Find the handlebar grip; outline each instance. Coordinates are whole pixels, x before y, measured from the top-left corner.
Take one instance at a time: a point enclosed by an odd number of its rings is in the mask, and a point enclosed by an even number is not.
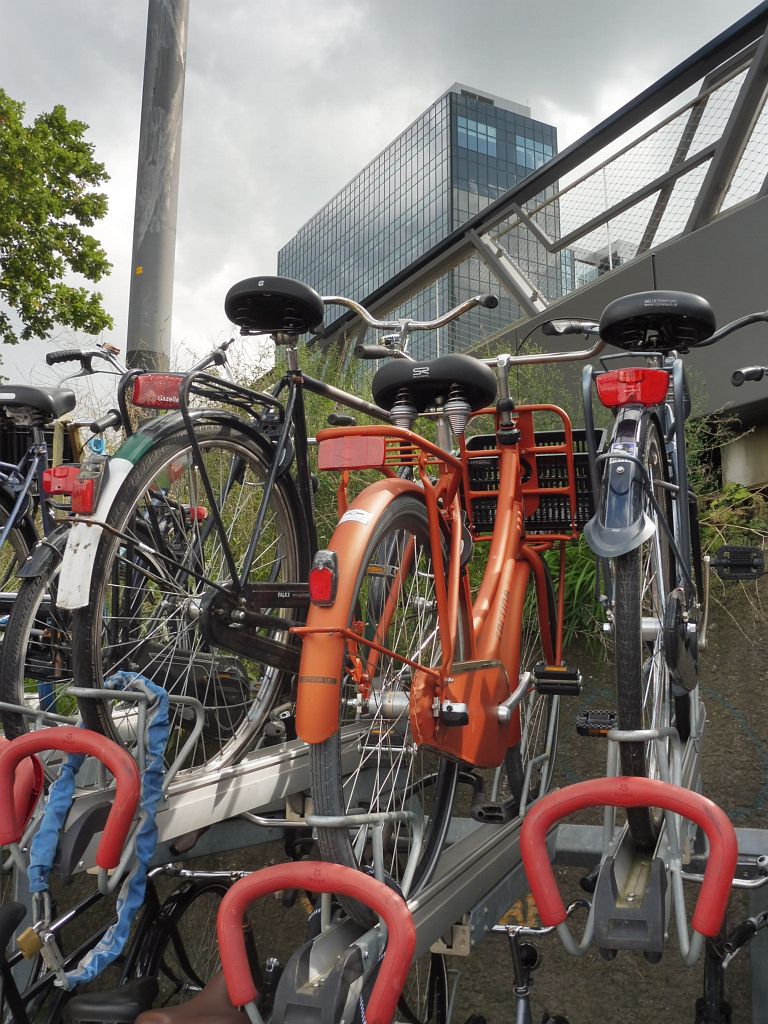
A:
[[[328,425],[333,427],[352,426],[356,426],[356,421],[353,416],[345,414],[332,413],[328,415],[327,420]]]
[[[382,345],[369,345],[359,344],[354,348],[354,353],[359,359],[377,360],[385,358],[391,358],[394,354],[392,349]]]
[[[629,807],[649,806],[668,809],[693,821],[705,831],[710,843],[710,853],[701,890],[692,919],[693,929],[709,938],[718,934],[730,895],[738,854],[736,835],[727,815],[713,802],[697,793],[659,781],[638,777],[618,777],[588,780],[551,793],[533,805],[523,820],[520,843],[523,862],[530,887],[543,925],[556,927],[566,921],[567,915],[547,853],[546,842],[548,830],[561,819],[582,809],[598,805]]]
[[[121,415],[118,409],[110,409],[107,413],[91,422],[89,428],[93,434],[99,434],[110,428],[120,428],[122,421]]]
[[[727,937],[724,946],[726,952],[733,953],[737,951],[755,936],[758,930],[757,922],[754,918],[750,918],[738,925]]]
[[[64,349],[53,352],[46,353],[45,359],[49,366],[64,362],[75,361],[83,362],[84,354],[78,349]]]
[[[555,319],[555,320],[543,322],[541,326],[541,331],[543,335],[550,337],[572,334],[576,334],[591,333],[590,329],[597,326],[593,321],[583,320],[577,320]]]
[[[115,778],[116,791],[96,854],[97,866],[107,869],[117,867],[138,805],[140,793],[140,778],[137,764],[128,752],[109,739],[90,730],[64,727],[54,727],[35,731],[15,738],[0,751],[0,806],[5,810],[0,819],[0,846],[18,842],[21,838],[26,822],[18,821],[12,796],[14,773],[18,764],[27,756],[47,750],[58,750],[69,753],[90,755],[99,759]]]
[[[224,896],[217,917],[217,931],[223,969],[230,1001],[235,1007],[241,1007],[256,1000],[258,993],[253,982],[244,940],[243,917],[249,905],[259,897],[281,890],[302,889],[318,893],[333,893],[353,898],[369,907],[380,916],[387,928],[387,948],[365,1013],[368,1024],[391,1024],[415,949],[416,934],[411,914],[402,898],[382,883],[358,870],[332,863],[304,861],[278,865],[260,870],[234,884]]]
[[[497,308],[499,304],[499,298],[494,294],[486,294],[481,296],[480,297],[480,305],[486,308],[491,309]]]
[[[740,387],[745,381],[760,381],[764,376],[766,368],[761,366],[742,367],[732,373],[731,384],[736,387]]]

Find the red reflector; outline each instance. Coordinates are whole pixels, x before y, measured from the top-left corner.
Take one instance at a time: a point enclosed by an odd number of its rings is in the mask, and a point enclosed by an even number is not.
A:
[[[354,435],[343,435],[322,440],[319,445],[318,466],[319,470],[330,470],[380,468],[385,464],[385,438]]]
[[[332,603],[335,596],[335,581],[333,572],[329,567],[312,568],[309,577],[309,594],[311,602],[320,605],[328,605]]]
[[[179,408],[179,395],[183,374],[173,374],[146,373],[136,377],[133,384],[132,403],[136,406],[146,408]]]
[[[88,479],[79,479],[74,482],[71,493],[72,495],[72,512],[78,515],[90,515],[94,510],[95,506],[96,482],[94,478]]]
[[[73,466],[60,466],[46,469],[43,474],[43,490],[47,495],[72,494],[75,483],[79,477],[80,465]]]
[[[205,507],[199,506],[190,506],[187,510],[188,519],[192,522],[201,522],[206,520],[208,516],[208,511]]]
[[[596,387],[601,403],[608,408],[612,408],[635,404],[650,406],[664,402],[669,386],[669,375],[665,370],[637,368],[626,368],[604,373],[596,377]]]

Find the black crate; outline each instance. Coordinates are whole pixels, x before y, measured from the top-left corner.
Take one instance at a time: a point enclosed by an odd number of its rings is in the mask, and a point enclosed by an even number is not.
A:
[[[11,419],[0,412],[0,461],[10,464],[18,465],[33,443],[33,436],[31,427],[16,426]],[[64,463],[73,463],[79,461],[79,452],[75,451],[72,444],[69,430],[64,431],[63,459]],[[53,453],[54,429],[50,427],[44,429],[43,433],[49,449],[49,456]]]
[[[570,533],[572,528],[569,495],[529,494],[526,502],[526,480],[537,480],[539,488],[559,488],[568,486],[568,461],[565,453],[539,452],[529,456],[523,455],[524,471],[526,460],[535,459],[535,475],[530,464],[523,480],[524,508],[526,505],[525,530],[529,534]],[[572,436],[576,482],[576,528],[580,531],[594,513],[585,429],[572,429]],[[468,461],[470,489],[474,491],[498,491],[498,460],[495,435],[487,434],[468,438],[466,447],[470,451],[489,450],[489,458],[473,458]],[[497,501],[495,496],[486,498],[473,498],[471,514],[475,527],[481,533],[491,532],[495,522]],[[535,431],[535,446],[540,447],[553,447],[565,444],[565,430]],[[602,443],[603,431],[595,431],[595,444],[598,451]]]

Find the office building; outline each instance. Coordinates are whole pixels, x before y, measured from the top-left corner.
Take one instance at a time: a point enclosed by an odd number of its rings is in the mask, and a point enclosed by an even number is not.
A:
[[[360,301],[553,156],[557,150],[556,128],[531,118],[530,108],[456,84],[437,100],[312,217],[278,253],[278,273],[305,281],[324,294],[342,294]],[[480,257],[467,261],[413,299],[398,313],[421,319],[433,318],[475,293],[500,290]],[[421,359],[462,349],[476,340],[478,329],[484,335],[519,318],[516,302],[502,292],[498,310],[476,312],[437,333],[413,336],[412,353]],[[551,254],[523,233],[514,230],[504,234],[504,246],[535,287],[549,300],[563,294],[564,257]],[[554,237],[559,232],[556,209],[541,226]],[[343,310],[331,310],[328,321]]]

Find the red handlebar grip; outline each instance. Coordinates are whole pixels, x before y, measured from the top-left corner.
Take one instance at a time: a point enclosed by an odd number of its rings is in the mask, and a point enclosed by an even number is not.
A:
[[[705,831],[710,843],[710,853],[701,890],[692,919],[692,927],[703,936],[712,937],[718,934],[729,898],[738,855],[737,838],[727,815],[711,800],[689,790],[656,780],[637,777],[617,777],[584,781],[554,792],[537,802],[525,816],[521,832],[521,851],[526,873],[543,925],[556,926],[566,921],[566,913],[546,850],[546,839],[549,829],[560,820],[582,809],[600,805],[623,807],[649,806],[668,809],[693,821]]]
[[[233,885],[222,900],[217,919],[217,931],[223,969],[230,1001],[238,1007],[256,1000],[257,991],[252,979],[243,936],[243,917],[248,906],[261,896],[281,890],[303,889],[318,893],[332,893],[351,897],[375,911],[385,923],[388,935],[386,952],[366,1010],[367,1024],[391,1024],[414,953],[416,937],[411,914],[402,898],[383,884],[357,870],[330,863],[306,861],[274,866],[260,870]]]
[[[8,808],[8,814],[0,818],[0,846],[20,840],[25,823],[18,820],[12,796],[14,772],[18,764],[27,756],[47,750],[58,750],[69,753],[90,755],[101,760],[115,778],[116,792],[96,854],[96,862],[99,867],[109,869],[117,866],[138,805],[140,792],[140,778],[137,764],[125,750],[109,739],[91,730],[59,727],[39,730],[15,738],[0,751],[0,807]]]

